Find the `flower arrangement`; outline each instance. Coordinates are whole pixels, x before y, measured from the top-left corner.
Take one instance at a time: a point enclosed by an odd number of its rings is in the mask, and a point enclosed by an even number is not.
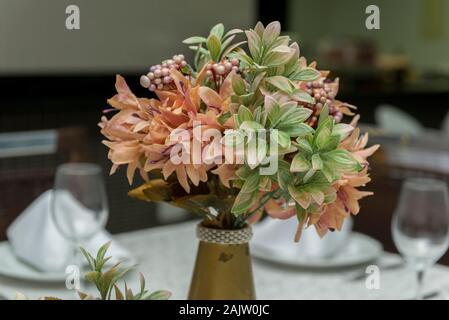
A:
[[[108,139],[103,142],[109,149],[109,158],[112,162],[111,175],[120,165],[127,165],[127,177],[131,185],[136,169],[146,182],[128,193],[132,196],[145,201],[164,201],[201,215],[205,226],[221,229],[236,229],[258,220],[265,211],[273,218],[286,219],[295,216],[298,220],[297,241],[304,226],[314,225],[321,237],[329,230],[340,230],[345,218],[360,211],[358,201],[371,193],[357,189],[370,181],[367,158],[377,150],[378,145],[367,148],[368,134],[361,135],[357,125],[359,116],[354,113],[355,107],[336,99],[339,87],[339,79],[329,79],[329,72],[318,70],[315,62],[308,64],[305,58],[301,56],[298,44],[282,34],[279,22],[272,22],[265,27],[259,22],[254,28],[246,31],[235,29],[225,32],[223,24],[214,25],[207,37],[191,37],[183,41],[194,51],[193,64],[188,64],[181,53],[150,68],[149,72],[140,78],[140,84],[151,92],[154,98],[139,98],[134,95],[122,77],[117,75],[116,84],[117,94],[107,101],[117,113],[109,119],[105,115],[99,124],[102,134]],[[233,41],[241,35],[246,36],[246,41]]]

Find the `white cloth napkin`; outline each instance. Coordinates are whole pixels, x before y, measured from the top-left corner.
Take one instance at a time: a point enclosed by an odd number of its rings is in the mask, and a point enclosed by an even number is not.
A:
[[[53,223],[50,211],[50,202],[52,191],[48,190],[41,195],[30,204],[23,212],[9,227],[7,231],[7,236],[13,253],[21,260],[44,272],[55,272],[64,271],[70,260],[71,255],[73,255],[73,247],[68,240],[63,237]],[[102,229],[86,242],[82,244],[85,249],[92,254],[95,255],[100,246],[111,240],[112,236],[106,230]],[[112,256],[111,263],[115,263],[122,259],[126,263],[134,260],[129,251],[113,240],[106,256]],[[67,204],[67,209],[71,206]]]
[[[281,220],[268,218],[256,224],[253,228],[254,232],[252,243],[262,247],[267,248],[284,255],[289,256],[303,256],[306,258],[315,259],[328,258],[339,252],[348,242],[352,227],[352,219],[347,219],[344,224],[341,231],[329,232],[322,238],[319,237],[314,227],[310,227],[303,230],[300,242],[296,244],[293,240],[297,227],[297,220],[293,218],[286,220]]]

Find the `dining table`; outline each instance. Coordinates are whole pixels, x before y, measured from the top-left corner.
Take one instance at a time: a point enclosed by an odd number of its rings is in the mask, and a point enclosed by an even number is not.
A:
[[[253,257],[253,272],[257,299],[269,300],[276,299],[296,299],[303,300],[314,299],[413,299],[415,294],[416,280],[415,272],[402,263],[400,255],[384,252],[377,260],[370,263],[380,269],[376,281],[376,285],[372,285],[372,278],[367,265],[333,268],[304,268],[282,265]],[[138,271],[145,275],[148,290],[169,290],[172,294],[171,299],[186,299],[196,256],[198,241],[195,234],[196,220],[113,235],[114,239],[129,250],[138,262],[134,270],[126,276],[127,286],[138,289]],[[65,281],[55,282],[28,281],[0,276],[0,297],[13,300],[18,292],[30,299],[36,299],[43,296],[58,297],[62,299],[77,299],[76,290],[66,288]],[[429,269],[425,277],[424,295],[434,299],[446,299],[449,293],[449,267],[438,264]],[[82,282],[80,291],[95,292],[94,287]],[[398,265],[394,268],[382,268],[389,265]]]

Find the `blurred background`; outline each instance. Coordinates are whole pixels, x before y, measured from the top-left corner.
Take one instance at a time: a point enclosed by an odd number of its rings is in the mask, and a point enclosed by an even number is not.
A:
[[[217,0],[171,1],[136,0],[131,3],[117,0],[39,0],[0,0],[0,240],[4,240],[6,227],[42,192],[52,187],[56,167],[63,162],[89,161],[100,164],[106,176],[111,166],[97,125],[108,98],[114,94],[115,73],[125,75],[133,91],[139,96],[147,94],[137,80],[150,66],[177,53],[189,54],[181,40],[193,35],[206,35],[213,25],[221,21],[227,29],[252,27],[259,20],[265,23],[275,20],[282,22],[283,30],[299,43],[302,53],[309,61],[318,60],[320,69],[331,69],[333,77],[341,77],[339,99],[358,106],[364,130],[370,132],[372,143],[381,143],[382,147],[372,161],[372,182],[368,189],[375,192],[375,196],[363,200],[361,215],[355,219],[355,229],[372,236],[381,241],[388,251],[395,251],[390,232],[390,223],[402,181],[409,177],[434,177],[448,181],[449,175],[449,4],[446,0],[375,0],[380,9],[380,30],[367,30],[365,8],[374,1],[287,0],[275,1],[249,0]],[[128,184],[122,171],[106,180],[110,212],[107,229],[113,233],[122,232],[185,220],[191,216],[166,206],[143,203],[127,197]],[[79,5],[81,20],[80,30],[65,29],[65,8],[71,4]],[[443,262],[449,265],[449,256],[445,255]]]

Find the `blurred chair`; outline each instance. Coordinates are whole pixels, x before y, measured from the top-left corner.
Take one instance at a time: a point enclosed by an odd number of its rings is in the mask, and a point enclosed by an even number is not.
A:
[[[39,195],[52,187],[56,169],[58,165],[67,162],[83,162],[88,161],[87,138],[88,138],[87,129],[80,127],[68,127],[55,130],[48,130],[4,133],[0,134],[0,188],[1,192],[0,201],[0,241],[6,238],[5,232],[10,223]]]
[[[379,105],[375,112],[375,116],[376,122],[380,128],[384,130],[388,134],[408,135],[413,136],[417,136],[425,131],[425,129],[417,120],[407,113],[394,106],[388,105]]]

